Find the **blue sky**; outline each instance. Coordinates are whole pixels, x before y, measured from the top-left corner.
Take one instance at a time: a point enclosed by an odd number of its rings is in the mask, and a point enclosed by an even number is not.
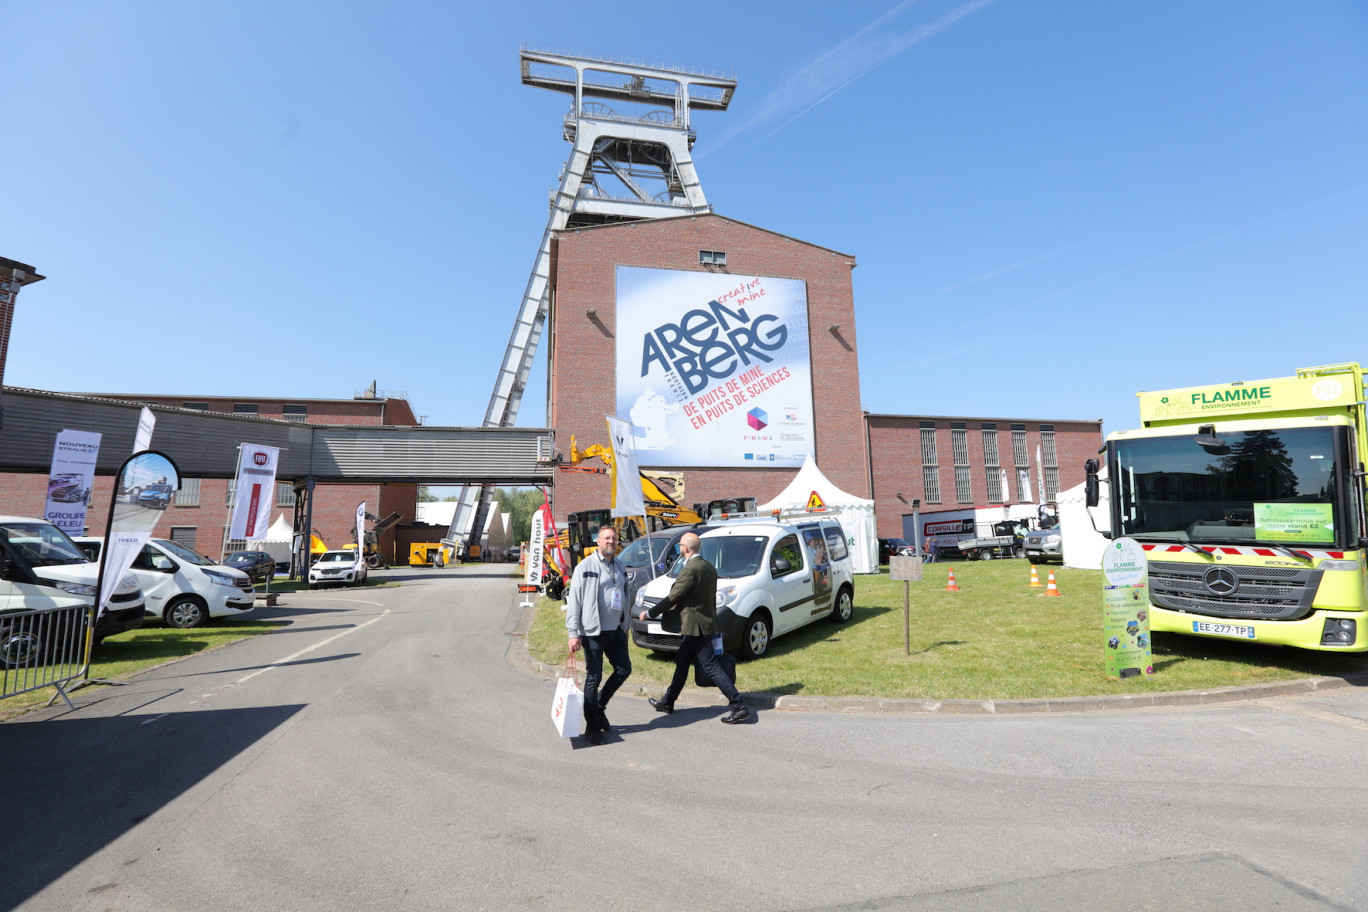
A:
[[[655,4],[620,13],[534,1],[508,5],[390,0],[237,0],[227,3],[0,0],[7,39],[0,70],[9,112],[1,152],[0,253],[49,277],[20,294],[5,382],[37,389],[345,398],[369,384],[405,392],[429,425],[480,424],[569,146],[560,136],[565,96],[520,85],[517,53],[523,44],[730,71],[740,82],[729,112],[695,115],[698,176],[716,212],[853,255],[862,404],[871,412],[1104,421],[1109,431],[1136,424],[1135,391],[1287,375],[1299,366],[1368,358],[1362,326],[1368,278],[1368,7],[1357,0],[967,0]],[[539,359],[518,424],[544,424],[544,359]]]

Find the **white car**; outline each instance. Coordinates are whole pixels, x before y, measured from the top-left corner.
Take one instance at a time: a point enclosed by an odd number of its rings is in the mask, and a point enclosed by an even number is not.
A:
[[[366,582],[367,575],[367,566],[357,550],[330,550],[322,553],[311,566],[309,572],[309,581],[311,585],[330,583],[359,586]]]
[[[202,626],[211,618],[234,617],[253,611],[255,604],[255,590],[251,579],[240,570],[218,564],[213,560],[171,540],[150,539],[129,568],[144,592],[147,614],[162,618],[170,627],[191,628]],[[104,544],[103,537],[82,537],[73,539],[92,561],[98,561]]]
[[[781,518],[777,520],[741,519],[724,522],[701,535],[700,555],[718,570],[717,618],[725,650],[751,660],[767,653],[771,639],[823,618],[842,624],[853,615],[854,572],[845,532],[835,519]],[[632,639],[637,645],[657,651],[677,651],[680,635],[665,630],[659,620],[640,621],[637,616],[667,595],[681,566],[677,561],[668,573],[644,585],[636,595],[631,623]]]

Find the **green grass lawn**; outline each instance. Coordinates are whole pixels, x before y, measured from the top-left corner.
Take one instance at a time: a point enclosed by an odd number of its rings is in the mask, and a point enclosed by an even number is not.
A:
[[[1195,690],[1368,671],[1368,655],[1328,653],[1155,633],[1153,652],[1155,675],[1121,682],[1105,675],[1101,571],[1054,569],[1061,598],[1043,598],[1044,589],[1029,589],[1030,565],[1021,559],[926,565],[924,581],[910,584],[910,655],[904,655],[903,583],[890,580],[886,570],[877,576],[856,576],[855,613],[849,624],[835,625],[825,619],[772,641],[769,655],[738,667],[738,687],[752,693],[901,698],[997,700]],[[561,665],[567,652],[562,603],[543,599],[527,638],[532,657],[550,665]],[[633,675],[627,686],[663,687],[673,670],[673,655],[655,653],[632,646]],[[960,592],[945,591],[948,567],[953,566]]]
[[[143,627],[110,638],[94,647],[89,675],[91,679],[122,680],[138,672],[178,658],[209,650],[284,626],[285,621],[220,620],[203,627],[185,630],[168,627],[159,621],[148,618]],[[0,699],[0,720],[10,718],[36,706],[45,704],[58,692],[49,686],[38,690]]]

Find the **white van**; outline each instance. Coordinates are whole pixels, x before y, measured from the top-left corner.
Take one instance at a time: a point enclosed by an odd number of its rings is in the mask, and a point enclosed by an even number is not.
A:
[[[718,570],[717,617],[725,651],[756,659],[768,651],[770,640],[824,617],[839,624],[849,620],[853,612],[854,574],[846,534],[836,519],[803,519],[804,515],[774,519],[750,518],[727,521],[701,535],[701,556]],[[637,616],[667,595],[681,566],[677,561],[669,572],[640,588],[632,611],[632,639],[637,645],[657,651],[677,651],[680,637],[663,629],[659,620],[639,621]]]
[[[162,618],[170,627],[187,628],[202,626],[210,619],[244,614],[255,607],[254,585],[245,573],[230,567],[222,566],[190,549],[167,539],[150,539],[132,564],[131,571],[138,581],[146,597],[148,614]],[[104,541],[100,536],[73,539],[94,560],[98,560]]]
[[[4,633],[3,612],[51,608],[70,608],[94,604],[98,582],[98,569],[65,533],[46,520],[13,516],[0,516],[0,640]],[[98,622],[94,634],[95,641],[139,627],[143,621],[144,599],[136,578],[127,572],[120,581]]]

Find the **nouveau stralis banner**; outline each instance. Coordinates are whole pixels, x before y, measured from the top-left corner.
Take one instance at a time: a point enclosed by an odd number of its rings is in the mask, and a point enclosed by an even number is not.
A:
[[[635,448],[642,466],[801,466],[807,453],[814,452],[812,390],[806,282],[794,279],[621,266],[617,268],[616,413],[635,426]]]

